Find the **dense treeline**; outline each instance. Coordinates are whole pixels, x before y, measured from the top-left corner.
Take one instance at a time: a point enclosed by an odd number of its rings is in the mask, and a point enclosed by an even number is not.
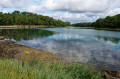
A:
[[[92,24],[93,27],[100,28],[120,28],[120,14],[113,16],[107,16],[106,18],[102,19],[101,18],[97,20],[97,21]]]
[[[90,23],[79,23],[73,24],[73,26],[84,27],[89,27],[102,28],[120,28],[120,14],[113,16],[106,16],[108,17],[101,19],[103,18],[98,19],[96,22]]]
[[[91,27],[92,23],[91,22],[88,22],[84,23],[80,23],[72,24],[72,26],[79,27]]]
[[[39,15],[28,12],[25,12],[15,11],[12,13],[4,13],[0,12],[0,25],[39,25],[54,26],[69,26],[70,24],[70,22],[62,22],[64,21],[54,19],[51,17]]]

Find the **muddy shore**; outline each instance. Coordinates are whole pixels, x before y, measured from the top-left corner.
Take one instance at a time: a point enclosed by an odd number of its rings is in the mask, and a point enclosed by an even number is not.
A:
[[[9,59],[10,58],[11,59],[12,58],[23,61],[24,58],[24,62],[28,62],[34,59],[35,58],[37,58],[41,61],[46,61],[53,62],[53,63],[57,61],[57,62],[60,61],[61,61],[58,57],[50,52],[48,52],[46,51],[33,48],[18,44],[14,42],[10,41],[0,41],[0,58],[4,58],[7,59],[5,58]],[[113,71],[115,72],[108,71],[104,71],[105,75],[106,78],[103,79],[112,79],[110,78],[116,79],[120,79],[120,72],[117,72]],[[25,53],[26,51],[29,52],[29,55],[26,55]]]
[[[25,56],[26,61],[32,60],[33,58],[37,58],[41,60],[42,61],[52,61],[52,62],[56,61],[60,61],[60,59],[58,57],[51,53],[46,51],[33,48],[21,45],[14,42],[8,41],[0,41],[0,58],[14,58],[20,60],[22,60]],[[26,51],[30,53],[31,54],[27,55],[25,53]]]
[[[5,37],[4,36],[0,36],[0,40],[3,40]]]

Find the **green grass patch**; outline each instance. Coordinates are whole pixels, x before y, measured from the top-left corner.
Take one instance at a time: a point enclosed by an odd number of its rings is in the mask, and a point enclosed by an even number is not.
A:
[[[0,60],[0,78],[3,79],[101,79],[101,77],[99,73],[96,73],[91,69],[83,65],[75,64],[68,64],[66,65],[61,62],[54,62],[56,63],[49,62],[45,62],[39,61],[35,59],[34,59],[28,63],[24,64],[24,66],[23,66],[21,61],[15,60]]]

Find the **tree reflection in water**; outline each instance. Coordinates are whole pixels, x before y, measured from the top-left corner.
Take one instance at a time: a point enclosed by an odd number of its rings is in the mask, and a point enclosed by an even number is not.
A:
[[[8,37],[6,38],[17,40],[15,41],[20,41],[21,39],[25,40],[29,40],[35,38],[45,37],[55,34],[53,32],[45,30],[35,29],[2,29],[1,31],[0,29],[0,34],[3,36]]]

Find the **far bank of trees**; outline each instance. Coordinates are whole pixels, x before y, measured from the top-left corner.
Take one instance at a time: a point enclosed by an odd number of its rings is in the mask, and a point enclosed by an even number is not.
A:
[[[102,19],[101,18],[97,20],[97,21],[92,24],[93,27],[100,28],[120,28],[120,14],[113,16],[107,16],[106,18]]]
[[[84,23],[80,23],[72,24],[72,26],[79,27],[91,27],[92,23],[91,22],[88,22]]]
[[[33,13],[27,12],[14,11],[13,13],[4,13],[0,12],[0,25],[39,25],[54,26],[70,26],[70,22],[66,22],[59,20],[53,19],[52,17],[39,15]]]
[[[73,24],[73,26],[84,27],[82,26],[86,27],[85,26],[89,27],[102,28],[120,28],[120,14],[113,16],[107,16],[107,17],[103,19],[101,18],[96,21],[97,22],[89,23],[81,23]]]

